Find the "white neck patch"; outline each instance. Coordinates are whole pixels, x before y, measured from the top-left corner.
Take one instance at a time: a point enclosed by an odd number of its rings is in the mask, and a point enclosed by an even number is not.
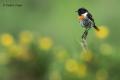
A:
[[[87,12],[81,15],[85,16],[83,17],[87,17],[88,12],[87,14]]]

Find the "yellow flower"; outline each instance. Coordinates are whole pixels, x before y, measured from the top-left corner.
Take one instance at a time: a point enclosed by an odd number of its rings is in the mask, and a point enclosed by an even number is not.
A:
[[[83,61],[90,62],[93,58],[93,56],[91,52],[89,50],[88,52],[84,52],[80,54],[80,59],[85,60]]]
[[[61,77],[60,73],[57,71],[52,71],[54,72],[50,73],[49,80],[62,80]]]
[[[65,50],[61,50],[55,53],[56,57],[57,60],[62,61],[66,59],[67,55],[67,51]]]
[[[53,44],[52,39],[48,37],[44,37],[40,39],[39,40],[39,45],[42,50],[47,50],[51,49],[51,48]]]
[[[7,34],[3,34],[1,37],[1,41],[2,45],[7,46],[7,47],[12,45],[14,42],[13,37],[9,34],[5,33]]]
[[[16,54],[16,58],[18,59],[27,61],[31,59],[31,57],[30,53],[27,52],[29,51],[22,49],[21,51]]]
[[[87,73],[87,66],[84,64],[80,64],[79,66],[78,75],[81,77],[86,77]]]
[[[76,75],[82,78],[86,76],[87,74],[87,66],[84,64],[79,64],[76,60],[72,59],[68,59],[65,64],[65,67],[67,71]]]
[[[27,44],[31,43],[33,39],[33,37],[32,33],[28,31],[23,31],[25,32],[21,32],[19,38],[20,44],[26,45]]]
[[[113,47],[110,45],[106,43],[107,44],[101,44],[100,49],[101,53],[104,55],[111,55],[113,52]]]
[[[77,73],[79,69],[79,65],[77,61],[73,59],[68,59],[65,64],[65,67],[68,72],[73,73]]]
[[[99,27],[100,31],[96,31],[96,35],[98,38],[103,39],[107,37],[109,33],[109,31],[107,27],[106,26],[103,26]]]
[[[101,69],[97,71],[96,74],[96,80],[107,80],[108,76],[108,72],[102,69]]]
[[[28,52],[27,48],[23,46],[15,45],[14,45],[10,47],[9,50],[9,54],[12,58],[13,57],[17,59],[24,60],[30,60],[31,58],[31,56]]]

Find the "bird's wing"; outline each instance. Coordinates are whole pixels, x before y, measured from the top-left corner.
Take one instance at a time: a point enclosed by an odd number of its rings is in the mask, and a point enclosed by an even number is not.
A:
[[[98,32],[99,30],[99,29],[95,24],[94,20],[91,14],[89,12],[87,15],[89,19],[93,22],[93,26]]]
[[[94,20],[91,14],[89,12],[87,15],[90,20],[94,22]]]

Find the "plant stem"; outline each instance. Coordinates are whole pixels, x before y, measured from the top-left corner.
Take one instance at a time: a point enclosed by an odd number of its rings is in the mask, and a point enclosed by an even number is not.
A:
[[[86,39],[82,38],[81,45],[83,49],[84,52],[87,52],[88,51],[88,47]]]

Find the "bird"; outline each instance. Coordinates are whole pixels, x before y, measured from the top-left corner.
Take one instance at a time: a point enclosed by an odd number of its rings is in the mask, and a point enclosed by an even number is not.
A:
[[[85,30],[82,36],[82,39],[86,39],[86,38],[88,34],[88,32],[92,27],[97,31],[101,30],[96,26],[96,25],[92,15],[86,8],[79,8],[76,12],[78,13],[80,25],[84,28],[85,28]]]

